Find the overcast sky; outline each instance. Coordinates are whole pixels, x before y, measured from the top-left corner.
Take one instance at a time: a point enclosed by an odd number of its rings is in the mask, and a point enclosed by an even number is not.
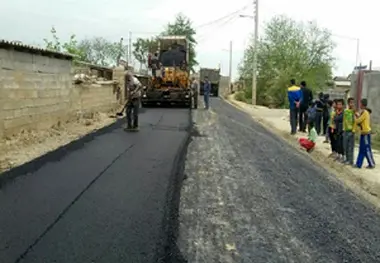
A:
[[[50,26],[55,25],[60,37],[67,39],[74,32],[79,38],[95,36],[102,36],[117,42],[121,36],[128,38],[128,32],[132,31],[132,38],[147,37],[162,30],[165,25],[172,20],[176,13],[181,12],[191,18],[198,32],[198,60],[203,67],[217,67],[220,62],[224,74],[228,75],[229,47],[229,41],[233,40],[233,77],[237,75],[237,68],[254,27],[253,20],[248,18],[240,18],[232,19],[226,23],[216,23],[206,26],[196,27],[224,16],[253,2],[244,0],[225,1],[213,0],[193,0],[186,2],[175,0],[163,0],[159,1],[147,0],[134,1],[130,0],[93,0],[89,1],[59,0],[3,0],[0,9],[0,37],[9,40],[20,40],[30,44],[41,44],[43,38],[49,37]],[[328,28],[335,34],[360,39],[360,58],[363,64],[367,64],[371,58],[375,66],[380,66],[380,55],[378,51],[380,44],[380,37],[372,26],[372,18],[376,18],[380,4],[379,0],[363,0],[359,2],[351,0],[260,0],[260,29],[262,33],[262,25],[274,15],[285,14],[297,20],[316,20],[319,25]],[[336,75],[346,75],[351,72],[356,60],[356,41],[352,39],[333,37],[337,44],[335,55],[337,59]],[[251,6],[244,13],[250,15],[254,14]]]

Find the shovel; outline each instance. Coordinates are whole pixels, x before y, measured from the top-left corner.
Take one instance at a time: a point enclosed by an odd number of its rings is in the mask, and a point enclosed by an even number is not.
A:
[[[114,115],[108,116],[111,118],[115,118],[124,116],[123,115],[123,113],[125,109],[127,104],[125,104],[121,111],[116,113],[116,115]]]

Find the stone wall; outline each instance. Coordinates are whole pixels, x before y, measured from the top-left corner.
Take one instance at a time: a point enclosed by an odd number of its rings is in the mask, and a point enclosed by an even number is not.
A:
[[[227,76],[222,76],[220,77],[219,88],[219,96],[223,97],[227,97],[231,92],[229,86],[229,77]]]
[[[80,112],[103,110],[110,110],[118,105],[116,88],[111,81],[100,84],[86,84],[76,85],[72,84],[72,63],[71,59],[55,57],[11,49],[0,48],[0,137],[9,134],[13,134],[25,129],[41,129],[50,127],[59,122],[66,121]]]

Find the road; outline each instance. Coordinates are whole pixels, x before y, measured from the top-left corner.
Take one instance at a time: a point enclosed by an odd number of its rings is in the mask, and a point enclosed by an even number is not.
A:
[[[369,204],[360,200],[336,181],[327,171],[313,163],[309,157],[299,152],[263,128],[250,117],[220,99],[212,99],[210,111],[196,111],[193,115],[196,130],[188,149],[185,172],[187,178],[183,183],[179,214],[180,227],[177,243],[183,258],[192,263],[211,263],[244,262],[250,263],[287,262],[312,263],[349,262],[380,262],[380,218]]]
[[[0,263],[58,262],[69,263],[99,262],[103,263],[132,262],[199,263],[258,262],[314,262],[380,262],[380,218],[370,206],[346,190],[323,169],[314,164],[311,159],[297,151],[253,121],[252,118],[219,99],[212,99],[211,111],[200,109],[193,112],[192,140],[188,147],[184,175],[181,171],[182,160],[179,151],[189,135],[189,111],[185,109],[148,109],[141,116],[141,129],[139,133],[126,133],[120,128],[96,138],[79,149],[69,153],[59,161],[46,164],[37,171],[17,178],[0,189]],[[183,182],[179,210],[179,233],[176,241],[177,220],[175,208],[179,201],[177,195],[183,176],[187,176]],[[169,252],[176,257],[163,257]]]
[[[59,161],[48,163],[36,172],[16,178],[0,189],[0,263],[54,262],[71,263],[98,262],[110,263],[123,262],[164,262],[170,228],[172,215],[171,204],[176,190],[173,185],[179,185],[174,181],[181,176],[173,167],[182,160],[178,159],[180,146],[185,143],[189,133],[190,115],[188,109],[148,109],[141,116],[140,133],[126,133],[120,128],[98,137],[84,145],[81,149],[71,152]]]

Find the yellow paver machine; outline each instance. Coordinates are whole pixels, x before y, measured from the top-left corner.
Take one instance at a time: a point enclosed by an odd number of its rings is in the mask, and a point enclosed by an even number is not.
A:
[[[150,51],[155,55],[148,60],[149,67],[152,71],[152,79],[147,87],[143,92],[141,101],[143,106],[150,104],[172,104],[185,105],[192,108],[193,94],[190,88],[190,74],[188,65],[189,57],[189,40],[184,36],[162,36],[157,39],[157,45]]]

